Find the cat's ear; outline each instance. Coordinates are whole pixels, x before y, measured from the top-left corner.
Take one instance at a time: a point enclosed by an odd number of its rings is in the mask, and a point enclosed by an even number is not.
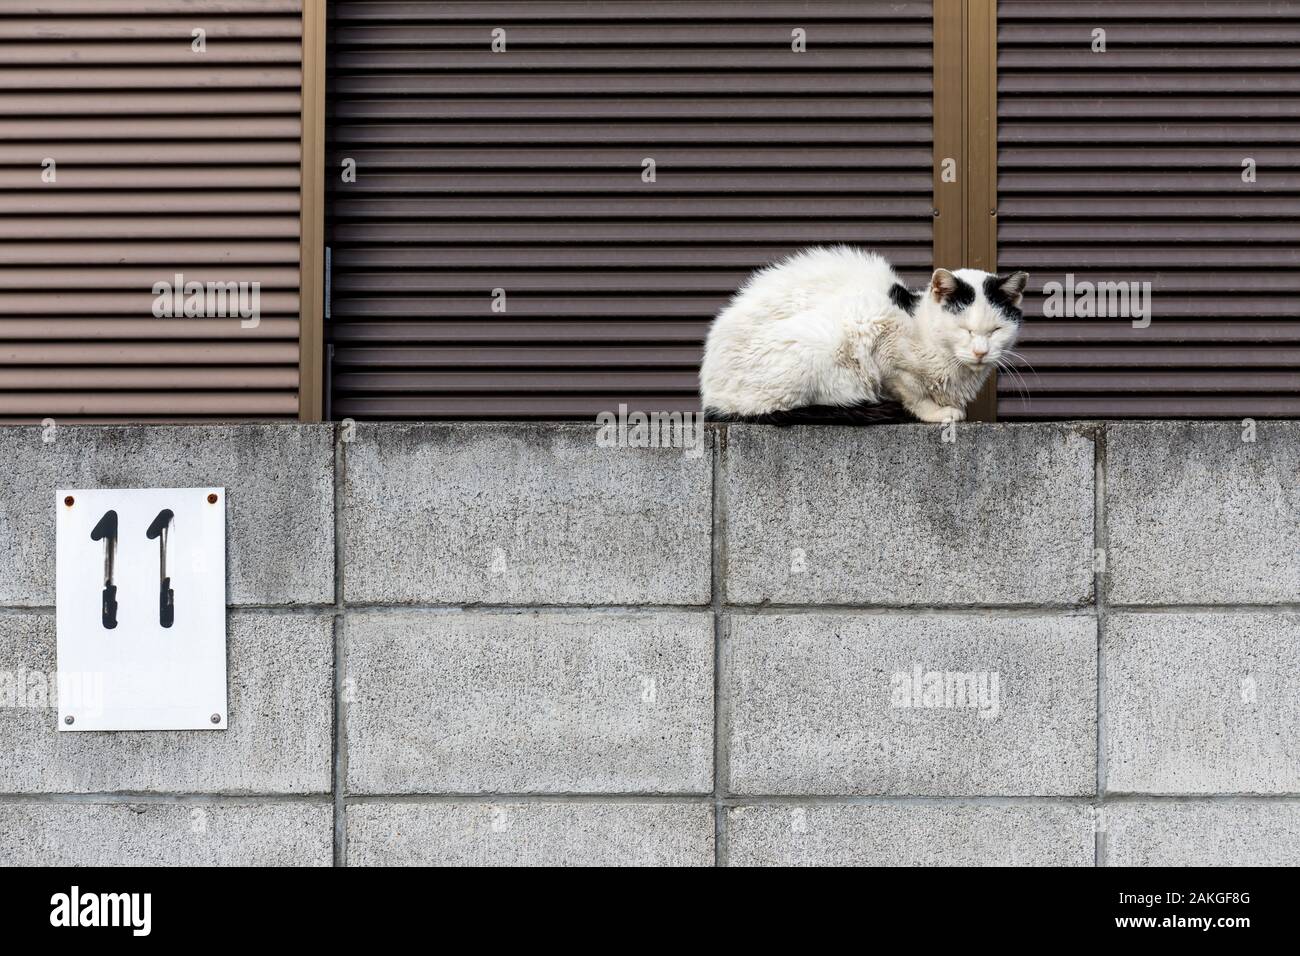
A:
[[[1023,295],[1029,277],[1028,273],[1021,271],[1016,271],[1004,277],[999,276],[998,288],[1011,303],[1018,308],[1021,304]]]
[[[944,304],[950,301],[957,292],[959,287],[959,280],[953,273],[948,270],[940,268],[935,270],[930,281],[929,289],[931,294],[939,304]]]

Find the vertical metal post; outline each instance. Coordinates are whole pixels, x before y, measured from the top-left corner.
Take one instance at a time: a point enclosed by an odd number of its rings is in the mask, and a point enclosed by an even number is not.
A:
[[[966,164],[965,266],[995,273],[997,265],[997,0],[966,0],[966,87],[965,130]],[[969,420],[993,422],[997,415],[997,375],[995,371],[989,377],[982,392],[967,410]]]
[[[323,323],[324,163],[326,1],[322,0],[303,0],[302,24],[300,264],[299,419],[305,421],[320,421],[323,413],[324,339]]]
[[[996,269],[996,0],[934,0],[933,85],[934,168],[933,173],[934,214],[933,259],[934,267]],[[993,421],[996,417],[996,372],[967,411],[970,421]]]

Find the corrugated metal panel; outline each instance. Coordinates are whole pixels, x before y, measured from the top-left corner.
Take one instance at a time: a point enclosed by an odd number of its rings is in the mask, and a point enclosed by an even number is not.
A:
[[[301,0],[9,0],[0,7],[0,412],[2,420],[183,420],[296,417],[298,412]],[[187,282],[259,282],[261,324],[244,329],[237,318],[153,318],[154,285],[181,273]],[[192,30],[206,33],[206,52],[194,52]],[[56,181],[42,181],[45,159],[56,161]]]
[[[932,14],[930,2],[830,2],[826,0],[531,2],[342,2],[331,5],[328,177],[332,263],[333,416],[338,417],[587,417],[625,402],[634,409],[697,409],[696,372],[707,323],[750,270],[812,243],[851,242],[881,249],[915,281],[929,272],[933,229],[931,152]],[[340,181],[345,157],[357,162],[357,182]],[[807,52],[790,49],[796,27],[807,33]],[[493,29],[505,30],[506,52],[492,53]],[[493,289],[505,289],[506,312],[492,312]],[[656,182],[642,182],[642,161],[655,159]]]
[[[1300,408],[1300,320],[1294,309],[1300,281],[1300,4],[1289,2],[1054,2],[1003,0],[999,5],[999,260],[1002,267],[1030,270],[1032,293],[1023,343],[1023,380],[1003,375],[999,384],[1001,418],[1299,416]],[[1151,282],[1153,302],[1150,328],[1134,328],[1129,317],[1043,319],[1041,290],[1045,282],[1063,282],[1067,271],[1079,280]],[[1245,158],[1257,162],[1257,182],[1242,182]],[[1091,52],[1095,29],[1105,29],[1106,53]]]

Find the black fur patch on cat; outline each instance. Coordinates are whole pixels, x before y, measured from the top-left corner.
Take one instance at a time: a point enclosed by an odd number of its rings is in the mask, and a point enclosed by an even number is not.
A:
[[[972,304],[975,299],[975,291],[973,287],[962,279],[953,275],[956,286],[955,291],[943,302],[943,308],[951,313],[959,313]]]
[[[920,294],[909,290],[901,284],[896,283],[890,289],[889,296],[893,304],[912,316],[920,300]]]
[[[992,275],[985,279],[983,286],[985,296],[991,306],[1004,314],[1008,319],[1019,322],[1023,320],[1023,314],[1020,308],[1014,304],[1013,299],[1004,292],[1002,285],[1009,278]]]
[[[706,408],[704,412],[706,422],[767,424],[781,426],[804,424],[849,425],[865,425],[915,423],[919,420],[909,413],[901,403],[891,400],[878,403],[863,403],[852,406],[813,405],[758,415],[739,415]]]

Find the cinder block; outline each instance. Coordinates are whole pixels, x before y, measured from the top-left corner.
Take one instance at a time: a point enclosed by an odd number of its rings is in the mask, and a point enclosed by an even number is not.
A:
[[[345,450],[342,514],[346,598],[351,603],[640,604],[705,604],[709,602],[710,570],[712,432],[698,455],[674,448],[599,448],[594,425],[484,424],[358,425]]]
[[[207,803],[26,803],[0,804],[0,865],[29,867],[48,866],[106,867],[111,866],[328,866],[332,865],[333,807],[326,803],[221,804]]]
[[[1243,604],[1300,601],[1300,422],[1261,422],[1254,426],[1254,441],[1244,441],[1251,431],[1238,423],[1167,423],[1108,424],[1106,496],[1110,601],[1122,604]]]
[[[1300,791],[1300,615],[1256,613],[1115,613],[1108,616],[1105,639],[1105,746],[1107,791],[1167,794],[1241,793],[1295,793]]]
[[[0,469],[0,606],[53,606],[55,602],[55,491],[61,488],[114,488],[225,486],[227,531],[227,599],[231,605],[274,605],[334,602],[333,487],[333,429],[330,425],[240,424],[236,425],[3,427],[0,432],[6,448],[6,465]]]
[[[363,803],[350,805],[347,810],[347,855],[349,866],[708,866],[713,864],[714,830],[712,807],[701,803],[606,804],[594,803],[456,803],[424,804]]]
[[[1244,799],[1224,801],[1201,800],[1106,803],[1100,817],[1104,865],[1153,867],[1214,866],[1300,866],[1300,802]]]
[[[265,612],[236,612],[228,618],[229,722],[225,731],[58,733],[56,697],[48,691],[56,674],[55,627],[53,614],[0,615],[0,793],[213,793],[232,794],[319,793],[331,790],[333,637],[331,617]]]
[[[345,623],[347,705],[348,785],[352,793],[696,793],[712,791],[713,721],[713,644],[711,615],[706,612],[640,613],[559,612],[523,613],[406,611],[351,614]]]
[[[727,810],[727,864],[738,866],[1090,866],[1094,864],[1094,832],[1091,806],[1050,802],[985,805],[956,803],[891,803],[740,806]]]
[[[902,795],[1083,795],[1095,793],[1096,635],[1094,618],[1081,616],[1004,616],[813,613],[776,615],[732,615],[724,648],[730,791],[737,794]]]
[[[864,428],[730,426],[724,456],[728,600],[734,603],[936,605],[1005,604],[1072,605],[1091,601],[1093,585],[1094,446],[1090,437],[1073,427],[1053,425],[957,426],[954,443],[943,443],[943,427],[917,425]]]

